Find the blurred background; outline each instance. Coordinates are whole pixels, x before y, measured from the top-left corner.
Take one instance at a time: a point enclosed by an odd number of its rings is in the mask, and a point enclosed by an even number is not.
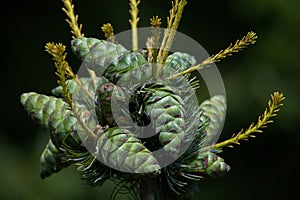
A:
[[[221,155],[232,168],[229,174],[219,179],[201,182],[200,191],[194,199],[216,200],[223,199],[239,200],[266,199],[295,199],[298,192],[300,175],[299,170],[300,122],[299,90],[300,80],[300,0],[260,0],[196,1],[190,0],[185,10],[178,30],[188,35],[197,41],[211,54],[216,53],[244,35],[249,31],[255,31],[259,37],[255,45],[217,64],[222,75],[227,92],[228,110],[224,129],[220,140],[226,139],[243,128],[247,128],[263,112],[272,93],[277,90],[285,94],[284,106],[275,120],[263,134],[258,134],[256,139],[241,144],[233,149],[226,149]],[[55,199],[108,199],[113,186],[108,182],[102,187],[91,188],[83,183],[73,166],[42,181],[39,176],[39,156],[48,140],[49,135],[30,119],[19,102],[20,95],[24,92],[34,91],[45,94],[50,94],[51,89],[56,86],[55,70],[51,58],[44,50],[44,45],[50,41],[63,43],[70,47],[70,29],[65,21],[66,15],[60,10],[63,5],[60,1],[46,1],[29,0],[25,1],[9,1],[6,6],[1,6],[1,40],[2,76],[0,80],[3,92],[1,97],[0,156],[0,199],[38,199],[42,200]],[[104,38],[101,29],[102,24],[109,22],[113,24],[116,33],[130,29],[127,0],[114,0],[106,1],[84,0],[86,1],[74,1],[76,11],[79,15],[79,22],[83,24],[83,32],[88,36]],[[166,27],[166,19],[171,1],[143,0],[140,6],[140,26],[149,26],[149,18],[155,14],[163,18],[163,27]],[[79,65],[69,48],[69,60],[75,71]]]

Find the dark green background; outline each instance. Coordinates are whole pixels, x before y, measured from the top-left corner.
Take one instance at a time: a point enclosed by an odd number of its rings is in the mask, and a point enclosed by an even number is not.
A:
[[[221,155],[232,168],[229,174],[222,178],[210,181],[203,181],[198,195],[195,199],[215,200],[224,199],[295,199],[299,188],[299,120],[299,108],[300,36],[300,0],[256,0],[200,1],[190,0],[185,10],[179,30],[198,41],[210,54],[216,53],[251,30],[256,31],[259,37],[257,44],[217,64],[223,77],[227,93],[228,109],[226,121],[221,140],[230,137],[232,133],[248,126],[264,109],[271,93],[277,90],[285,93],[286,97],[285,104],[276,120],[262,135],[233,149],[226,149]],[[56,84],[55,70],[51,58],[44,50],[45,43],[50,41],[63,43],[70,47],[70,30],[65,21],[65,15],[61,10],[62,4],[59,0],[53,1],[38,1],[28,0],[19,2],[15,1],[1,6],[1,69],[1,91],[0,162],[0,199],[107,199],[111,190],[110,183],[101,188],[90,188],[83,184],[73,166],[43,181],[39,177],[39,156],[49,137],[27,115],[19,102],[20,93],[31,91],[48,94]],[[75,7],[86,36],[104,38],[100,28],[103,23],[110,22],[114,25],[116,34],[129,29],[128,1],[124,0],[96,1],[87,0],[83,1],[75,1]],[[140,26],[148,26],[148,19],[154,15],[162,16],[164,23],[170,7],[170,1],[144,0],[140,7]],[[79,66],[69,49],[69,62],[75,67]]]

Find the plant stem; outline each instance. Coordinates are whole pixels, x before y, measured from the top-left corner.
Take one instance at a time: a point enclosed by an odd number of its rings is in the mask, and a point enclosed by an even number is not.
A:
[[[189,73],[193,72],[193,71],[201,69],[209,65],[214,63],[219,62],[227,57],[233,55],[231,54],[236,53],[248,47],[249,45],[254,44],[255,44],[257,37],[256,33],[252,32],[248,32],[246,36],[244,36],[241,40],[237,40],[233,46],[232,42],[226,49],[222,50],[218,53],[217,54],[207,58],[199,64],[190,68],[186,70],[176,74],[169,77],[167,78],[169,79],[178,78],[176,77],[182,76]]]
[[[258,122],[256,124],[252,123],[249,127],[249,128],[245,130],[241,130],[238,134],[234,135],[229,139],[214,145],[213,148],[217,149],[221,149],[225,147],[234,147],[231,145],[235,144],[239,145],[239,141],[242,140],[247,140],[247,139],[252,137],[253,138],[255,137],[254,133],[262,133],[262,128],[266,128],[267,124],[271,123],[274,121],[270,118],[277,116],[277,112],[279,111],[279,107],[280,107],[284,104],[280,103],[285,99],[283,93],[275,92],[271,95],[271,99],[268,102],[268,106],[265,110],[263,114],[258,118]]]
[[[71,28],[71,32],[73,35],[73,39],[82,37],[85,35],[81,33],[82,28],[82,24],[78,25],[78,15],[75,15],[74,9],[74,5],[72,4],[72,0],[62,0],[62,3],[63,1],[65,7],[61,9],[66,13],[66,15],[69,17],[66,20]]]
[[[132,33],[132,49],[133,51],[137,51],[138,49],[138,38],[137,25],[139,21],[138,12],[139,12],[138,7],[138,6],[140,2],[139,0],[130,0],[130,8],[131,8],[129,12],[130,12],[132,18],[129,21],[131,25]]]
[[[169,53],[169,51],[172,45],[176,32],[177,29],[179,25],[180,21],[184,8],[188,1],[184,0],[180,0],[182,1],[175,0],[175,2],[172,2],[172,7],[170,11],[170,15],[168,18],[168,24],[167,28],[164,33],[163,42],[162,40],[161,46],[158,53],[157,60],[159,64],[158,68],[156,72],[156,76],[158,77],[161,75],[162,71],[164,65],[163,65]]]

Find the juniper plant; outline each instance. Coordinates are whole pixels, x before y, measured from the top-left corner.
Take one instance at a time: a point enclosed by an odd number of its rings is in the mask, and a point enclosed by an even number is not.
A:
[[[64,6],[63,10],[67,15],[67,21],[71,29],[72,37],[71,48],[74,54],[87,65],[88,77],[79,77],[73,71],[67,60],[66,46],[60,43],[47,43],[45,49],[53,58],[56,71],[58,87],[52,90],[53,96],[48,96],[32,92],[21,94],[21,102],[28,113],[33,119],[50,133],[50,138],[40,158],[40,173],[41,179],[47,177],[74,163],[84,180],[91,185],[102,185],[108,178],[116,184],[111,196],[114,200],[119,193],[128,193],[132,198],[147,200],[180,198],[194,190],[202,179],[221,176],[227,173],[230,168],[218,154],[226,147],[231,147],[260,133],[272,120],[277,114],[284,98],[283,94],[278,92],[273,93],[266,109],[257,122],[242,130],[227,140],[218,143],[212,142],[219,128],[224,120],[226,107],[225,97],[221,95],[215,95],[195,106],[190,106],[193,100],[188,91],[198,89],[196,78],[192,76],[191,72],[206,67],[238,52],[256,42],[257,37],[254,32],[250,32],[245,36],[218,53],[205,59],[201,63],[197,63],[194,57],[186,53],[170,51],[184,8],[187,4],[187,0],[177,0],[173,2],[161,42],[160,35],[161,18],[157,16],[151,18],[152,36],[148,38],[146,54],[139,51],[138,36],[138,7],[140,1],[130,0],[130,22],[132,30],[132,50],[128,50],[116,40],[112,24],[107,23],[101,27],[107,40],[85,37],[82,31],[82,25],[78,25],[78,17],[74,12],[74,6],[71,0],[62,0]],[[146,126],[152,122],[155,136],[147,138],[137,136],[134,127],[128,124],[126,128],[117,126],[117,120],[112,112],[112,96],[116,96],[120,106],[118,109],[126,116],[131,118],[138,126]],[[146,82],[134,88],[132,96],[126,96],[126,90],[116,83],[124,77],[129,79],[146,80],[153,75],[159,77],[164,74],[166,82]],[[155,149],[163,149],[166,154],[177,158],[172,163],[166,166],[160,166],[159,159],[152,154]],[[96,71],[103,66],[107,67],[102,76],[97,77]],[[177,87],[166,84],[168,80],[177,82]],[[149,63],[159,63],[156,69],[150,67]],[[125,108],[124,100],[129,102],[129,113]],[[184,152],[180,152],[181,147],[189,143]],[[182,77],[187,78],[189,82],[184,82]],[[87,148],[87,144],[93,147],[92,150]],[[106,165],[104,161],[109,161],[110,165]]]

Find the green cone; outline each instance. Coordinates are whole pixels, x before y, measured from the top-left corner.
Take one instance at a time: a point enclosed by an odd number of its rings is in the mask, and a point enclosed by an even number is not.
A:
[[[212,145],[212,143],[215,143],[218,136],[219,133],[220,135],[220,127],[222,127],[225,119],[226,109],[226,104],[225,97],[221,95],[216,95],[207,100],[203,101],[199,106],[201,114],[200,120],[201,124],[205,124],[204,127],[206,128],[202,129],[202,134],[205,135],[205,141],[206,145]]]
[[[125,52],[116,60],[108,65],[107,69],[105,71],[104,76],[108,79],[114,83],[116,83],[122,75],[132,70],[141,68],[143,65],[147,65],[147,62],[143,55],[137,52]],[[133,77],[127,77],[130,78],[135,78]],[[132,71],[131,74],[132,76]]]
[[[164,147],[166,151],[170,152],[174,156],[179,153],[181,144],[184,139],[185,135],[184,128],[185,130],[185,114],[184,103],[181,97],[174,93],[172,86],[159,86],[155,88],[152,88],[153,92],[151,96],[145,103],[145,112],[151,119],[153,125],[155,129],[155,133],[159,135],[159,140],[160,144]]]
[[[110,128],[100,135],[97,142],[97,153],[98,157],[102,162],[107,163],[113,168],[123,171],[139,173],[156,172],[160,169],[159,165],[156,159],[152,155],[151,151],[150,151],[142,144],[140,140],[136,138],[133,134],[126,130],[122,130],[118,128]]]
[[[40,160],[40,174],[41,178],[44,178],[49,176],[56,172],[58,172],[62,169],[66,167],[72,163],[69,159],[69,161],[66,160],[66,151],[56,148],[57,147],[53,144],[51,139],[49,139],[49,141],[41,155]]]
[[[214,153],[209,151],[205,151],[207,152],[202,152],[197,154],[195,158],[192,162],[177,162],[170,167],[165,170],[167,182],[169,186],[175,193],[179,194],[184,193],[188,189],[198,185],[200,180],[204,178],[216,178],[221,176],[227,173],[230,169],[229,165],[226,164],[223,159]]]
[[[82,37],[71,41],[71,48],[75,55],[83,61],[85,60],[91,64],[91,63],[102,66],[105,66],[105,63],[110,62],[118,58],[122,53],[127,52],[127,50],[121,45],[117,45],[113,43],[104,40],[100,40],[95,38],[90,38]]]
[[[47,158],[50,161],[51,158],[57,161],[57,163],[53,162],[47,164],[41,162],[42,172],[41,176],[51,175],[51,173],[46,173],[53,171],[53,167],[58,166],[62,168],[67,166],[60,164],[63,160],[67,162],[75,162],[82,159],[86,157],[88,153],[81,141],[77,133],[76,129],[77,125],[76,124],[77,122],[72,112],[68,109],[68,105],[61,99],[55,97],[51,97],[32,92],[30,93],[25,93],[21,95],[21,102],[28,113],[36,122],[50,132],[51,144],[47,145],[42,156],[41,161]]]
[[[38,124],[47,129],[50,133],[54,140],[53,141],[54,145],[58,147],[62,146],[63,142],[72,147],[77,147],[81,146],[81,141],[77,134],[75,130],[76,120],[71,110],[68,109],[68,105],[61,99],[31,92],[29,93],[25,93],[21,95],[21,102],[28,113]]]
[[[226,164],[223,159],[213,152],[207,151],[208,152],[203,152],[198,154],[197,158],[194,161],[183,167],[184,169],[183,171],[188,173],[192,173],[205,177],[211,177],[215,178],[223,175],[227,173],[230,169],[229,165]]]
[[[196,64],[196,58],[186,53],[176,52],[172,54],[168,56],[165,62],[165,65],[170,67],[175,70],[173,71],[175,72],[181,72],[191,67]],[[169,68],[165,66],[163,70],[167,70]]]
[[[146,59],[144,57],[141,53],[127,51],[123,46],[102,40],[97,40],[93,38],[86,38],[82,38],[73,40],[72,43],[72,49],[75,54],[86,63],[88,68],[96,71],[98,75],[103,75],[109,80],[115,84],[123,74],[133,69],[138,68],[147,63]]]
[[[98,82],[97,88],[95,96],[95,107],[98,120],[102,122],[102,125],[107,125],[105,124],[112,126],[114,121],[114,120],[111,107],[111,101],[113,93],[116,88],[116,87],[113,83],[108,81],[107,79],[103,78],[102,81]]]

